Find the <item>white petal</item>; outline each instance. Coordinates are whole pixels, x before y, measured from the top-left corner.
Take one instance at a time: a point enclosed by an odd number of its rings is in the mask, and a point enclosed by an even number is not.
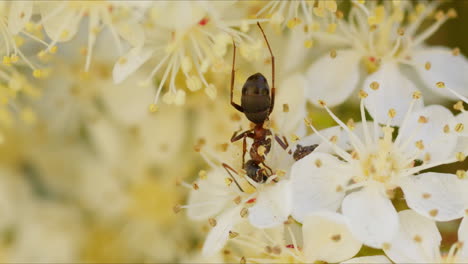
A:
[[[400,185],[405,195],[408,206],[420,214],[438,221],[448,221],[462,217],[464,212],[464,206],[465,208],[462,186],[462,180],[453,174],[428,172],[408,177],[402,181],[401,185]]]
[[[345,101],[355,89],[359,80],[359,71],[360,55],[356,52],[349,50],[338,50],[336,58],[331,58],[330,54],[327,54],[318,59],[308,70],[306,76],[306,96],[313,103],[317,104],[317,100],[324,100],[330,106],[338,105]]]
[[[381,255],[377,255],[375,256],[369,256],[354,258],[344,262],[341,263],[344,264],[381,264],[379,263],[385,264],[389,264],[393,263],[385,256]]]
[[[8,18],[8,26],[11,33],[15,35],[19,33],[30,20],[32,13],[33,6],[33,2],[25,1],[15,1],[10,3],[10,10]]]
[[[286,221],[291,212],[291,195],[290,182],[285,180],[284,180],[271,186],[266,186],[265,189],[261,190],[257,198],[254,206],[249,209],[249,220],[253,226],[260,228],[270,228],[281,224]]]
[[[234,206],[233,197],[229,195],[230,188],[224,182],[225,171],[218,169],[208,173],[206,179],[197,180],[198,190],[192,189],[189,195],[187,213],[188,217],[195,220],[202,220],[207,219],[216,215],[231,201]]]
[[[461,123],[463,124],[465,129],[461,132],[457,132],[454,130],[454,126],[452,126],[451,130],[454,134],[459,136],[458,139],[457,146],[456,144],[455,152],[462,152],[468,155],[468,111],[467,113],[466,111],[461,113],[456,116],[456,121],[454,125]]]
[[[390,125],[397,125],[401,123],[409,107],[409,105],[412,99],[412,94],[417,90],[414,84],[400,72],[396,63],[387,62],[389,63],[382,64],[379,70],[366,78],[364,85],[364,91],[368,92],[368,96],[365,100],[365,105],[371,116],[380,123],[386,124],[389,119],[388,112],[392,108],[396,110],[396,117],[391,121]],[[370,88],[370,84],[374,82],[380,83],[377,91]],[[422,106],[422,100],[418,100],[416,103],[415,108],[416,109]]]
[[[141,48],[143,46],[145,39],[145,34],[142,25],[133,22],[133,23],[126,21],[117,25],[116,27],[118,30],[119,35],[125,40],[129,42],[133,47]]]
[[[459,249],[457,256],[458,257],[462,260],[468,261],[468,217],[466,216],[465,216],[460,224],[458,232],[458,241],[463,243],[463,245],[461,249]]]
[[[78,14],[79,10],[69,7],[68,3],[64,2],[39,2],[40,10],[42,17],[49,17],[43,21],[44,30],[51,39],[61,42],[69,41],[71,39],[75,36],[78,30],[80,22],[83,17]],[[48,14],[52,13],[53,11],[54,15],[49,16]]]
[[[465,56],[461,54],[454,56],[451,50],[445,47],[435,47],[431,48],[421,49],[413,53],[413,58],[416,63],[416,69],[420,75],[424,83],[435,92],[449,98],[458,99],[445,90],[436,87],[436,82],[444,82],[446,86],[466,96],[468,95],[468,75],[466,74],[468,71],[468,62]],[[426,70],[425,66],[428,61],[431,65],[430,70]]]
[[[291,133],[295,132],[300,124],[303,124],[303,119],[306,112],[306,103],[304,93],[304,84],[305,80],[303,76],[299,74],[295,74],[280,83],[280,84],[276,90],[275,107],[271,115],[271,119],[275,127],[288,138]],[[289,111],[283,111],[286,107]]]
[[[389,199],[375,189],[366,186],[364,189],[350,194],[346,196],[343,202],[342,207],[343,214],[349,219],[350,230],[360,241],[369,246],[376,248],[381,248],[384,243],[388,243],[397,234],[398,228],[398,216],[394,207]]]
[[[292,199],[293,203],[292,216],[301,223],[305,216],[316,211],[326,210],[335,211],[339,208],[345,192],[343,188],[352,175],[349,174],[350,168],[346,164],[335,157],[328,154],[314,152],[295,163],[292,168],[291,173]]]
[[[315,149],[315,153],[316,152],[334,153],[333,149],[330,144],[324,141],[321,137],[314,133],[301,139],[297,144],[304,146],[316,144],[320,145]],[[341,148],[345,148],[346,144],[343,135],[345,134],[340,126],[333,126],[335,127],[330,127],[319,131],[321,135],[325,137],[328,142],[330,138],[334,136],[337,138],[336,145]]]
[[[349,231],[343,216],[339,214],[329,212],[331,213],[319,213],[310,215],[305,218],[303,222],[303,237],[304,249],[303,251],[307,261],[312,263],[317,261],[321,261],[334,263],[349,259],[358,253],[362,245]]]
[[[152,51],[148,49],[133,48],[125,55],[118,60],[115,64],[113,70],[113,79],[116,84],[120,83],[124,80],[131,74],[136,71],[139,67],[149,59],[152,53]]]
[[[211,256],[217,253],[223,248],[227,241],[229,236],[229,231],[232,231],[235,224],[241,220],[240,213],[240,207],[236,207],[224,213],[216,219],[217,223],[212,229],[207,236],[206,240],[203,246],[202,253],[205,257]]]
[[[398,263],[431,263],[438,262],[440,258],[439,248],[441,240],[441,236],[434,221],[418,214],[412,210],[405,210],[400,212],[399,211],[400,226],[398,234],[390,244],[384,251],[393,262]]]
[[[449,126],[456,121],[452,113],[445,107],[438,105],[432,105],[416,111],[411,114],[406,125],[400,129],[399,136],[403,142],[412,137],[407,149],[404,151],[407,153],[418,153],[418,149],[416,146],[416,142],[422,140],[424,147],[424,149],[418,157],[418,159],[425,160],[426,153],[430,155],[430,162],[434,162],[441,161],[453,156],[457,140],[456,134],[450,133],[444,133],[444,126],[449,125]],[[419,123],[418,120],[421,116],[426,117],[428,121],[425,123]]]

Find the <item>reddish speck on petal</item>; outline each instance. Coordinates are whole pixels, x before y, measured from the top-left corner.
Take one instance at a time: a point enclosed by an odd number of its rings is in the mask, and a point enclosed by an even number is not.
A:
[[[209,22],[209,19],[205,17],[206,18],[201,19],[198,23],[199,25],[204,26]]]
[[[251,198],[253,199],[249,199],[246,203],[251,204],[249,203],[254,203],[256,200],[256,198]]]

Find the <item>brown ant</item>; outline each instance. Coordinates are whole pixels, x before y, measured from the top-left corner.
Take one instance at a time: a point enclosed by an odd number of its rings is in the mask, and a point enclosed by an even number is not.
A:
[[[233,40],[233,59],[231,75],[230,94],[230,102],[233,107],[240,112],[244,113],[248,120],[255,124],[253,128],[239,134],[237,130],[230,139],[232,143],[237,141],[243,138],[242,169],[245,169],[247,176],[257,183],[264,183],[273,173],[272,169],[265,164],[265,157],[269,152],[271,148],[271,140],[272,132],[265,124],[268,120],[274,108],[275,100],[275,58],[267,38],[259,22],[257,22],[265,41],[271,56],[272,72],[272,78],[271,99],[269,94],[270,90],[267,80],[261,73],[256,73],[250,76],[244,84],[242,90],[241,105],[236,104],[233,100],[233,94],[235,74],[235,70],[236,46]],[[313,151],[318,145],[302,146],[298,144],[293,156],[294,160],[298,160],[304,157]],[[247,145],[246,140],[248,137],[253,139],[249,154],[251,159],[245,162],[245,156],[247,149]],[[284,136],[282,141],[277,135],[275,139],[279,144],[285,150],[290,146]],[[230,172],[230,170],[237,174],[237,172],[227,164],[223,163],[223,166],[235,182],[239,189],[243,191]]]

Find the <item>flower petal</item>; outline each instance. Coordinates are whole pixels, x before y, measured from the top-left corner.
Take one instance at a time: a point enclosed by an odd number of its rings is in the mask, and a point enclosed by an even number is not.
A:
[[[205,257],[211,256],[215,254],[224,247],[229,237],[229,231],[231,231],[236,223],[237,223],[241,220],[240,213],[240,207],[236,207],[224,213],[219,217],[216,220],[217,223],[215,227],[213,227],[207,236],[206,240],[203,246],[202,253]]]
[[[10,3],[10,9],[8,19],[8,27],[11,32],[11,34],[15,35],[17,34],[23,29],[27,22],[29,22],[32,15],[33,3],[34,2],[24,1],[15,1]]]
[[[271,186],[266,186],[258,195],[255,205],[249,209],[249,220],[252,225],[259,228],[268,228],[276,226],[286,221],[291,211],[291,195],[290,182],[285,180],[284,180]]]
[[[321,261],[333,263],[339,262],[350,258],[357,254],[362,245],[350,232],[346,224],[345,218],[341,215],[336,213],[327,212],[308,215],[303,222],[303,234],[304,252],[307,262],[313,263],[317,261]]]
[[[356,87],[359,80],[359,69],[360,57],[359,53],[349,50],[338,50],[336,58],[333,58],[328,54],[321,57],[308,69],[306,76],[306,96],[311,102],[316,104],[318,100],[324,100],[330,106],[338,105],[345,101]]]
[[[304,93],[304,86],[305,80],[303,76],[299,74],[295,74],[281,82],[279,87],[283,87],[288,89],[277,89],[276,92],[275,107],[272,113],[271,118],[274,127],[275,127],[289,138],[289,134],[297,131],[299,125],[301,125],[306,112],[306,103]]]
[[[65,2],[37,2],[40,8],[41,16],[48,18],[42,22],[44,29],[47,34],[52,40],[56,40],[60,42],[65,42],[71,40],[76,34],[78,30],[80,22],[83,17],[79,12],[80,11],[69,6],[69,3]],[[48,15],[52,13],[55,15]]]
[[[189,194],[187,212],[188,217],[195,220],[204,220],[214,216],[220,212],[233,198],[233,197],[229,195],[230,188],[224,182],[224,170],[218,169],[209,172],[206,176],[206,179],[197,180],[198,190],[192,189]],[[231,205],[235,205],[233,201]]]
[[[401,123],[408,110],[412,98],[412,94],[417,90],[414,84],[400,72],[396,63],[386,63],[381,66],[379,70],[366,78],[364,82],[364,89],[368,94],[367,98],[364,99],[366,108],[372,117],[380,123],[386,124],[389,119],[388,112],[392,108],[396,111],[396,115],[390,123],[392,125],[397,125]],[[374,90],[370,87],[373,82],[377,82],[379,86],[377,90]],[[422,100],[417,100],[415,107],[415,110],[422,106]]]
[[[133,48],[125,55],[118,60],[115,64],[113,70],[113,79],[116,84],[120,83],[124,80],[131,74],[136,71],[139,67],[149,59],[152,53],[152,51],[148,49]]]
[[[457,140],[456,134],[450,133],[444,133],[444,126],[448,125],[449,126],[456,121],[452,113],[445,107],[438,105],[430,105],[414,112],[409,116],[407,124],[400,129],[399,136],[404,143],[408,138],[410,141],[408,146],[405,150],[405,152],[412,156],[416,153],[421,152],[421,153],[417,158],[421,160],[433,162],[442,161],[452,156],[453,156]],[[417,141],[422,141],[423,145],[423,150],[421,151],[416,145]],[[418,122],[421,116],[427,118],[427,123]],[[427,160],[429,156],[431,160]]]
[[[354,258],[340,263],[345,264],[381,264],[379,263],[385,264],[389,264],[393,263],[385,256],[381,255],[378,255],[374,256],[369,256]]]
[[[462,187],[463,185],[461,180],[453,174],[428,172],[405,178],[400,185],[405,195],[408,206],[420,214],[438,221],[449,221],[459,218],[463,216],[465,205]]]
[[[346,196],[343,202],[342,207],[343,215],[348,217],[351,231],[360,241],[369,246],[377,248],[381,248],[384,243],[389,243],[397,233],[398,229],[398,216],[394,207],[389,199],[370,187],[365,187],[364,189],[352,193]]]
[[[325,210],[335,211],[339,208],[345,192],[343,188],[352,175],[348,174],[350,170],[343,161],[329,154],[313,152],[294,164],[291,170],[291,176],[292,198],[293,203],[292,214],[295,219],[302,223],[305,216],[316,211]]]
[[[420,75],[423,82],[436,93],[449,98],[458,99],[445,90],[436,87],[436,82],[444,82],[446,86],[464,95],[468,95],[468,90],[465,88],[468,87],[468,75],[466,74],[468,71],[468,60],[462,54],[454,55],[452,50],[445,47],[435,47],[431,48],[427,48],[418,50],[413,53],[413,58],[416,63],[416,70]],[[430,69],[426,70],[426,65],[429,61],[430,65]]]
[[[434,221],[418,214],[412,210],[406,210],[399,212],[400,226],[398,234],[390,244],[384,251],[393,262],[397,263],[437,263],[440,258],[439,248],[441,241],[441,236]]]

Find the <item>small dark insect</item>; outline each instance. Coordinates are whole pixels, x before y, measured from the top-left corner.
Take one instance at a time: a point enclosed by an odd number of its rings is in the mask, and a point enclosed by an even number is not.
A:
[[[233,93],[235,74],[236,45],[233,41],[233,60],[231,76],[230,95],[231,105],[240,112],[244,113],[248,120],[255,124],[253,128],[239,134],[237,130],[231,138],[231,142],[235,142],[241,139],[243,140],[242,170],[245,169],[247,176],[258,183],[263,183],[273,174],[273,170],[269,166],[265,164],[265,158],[271,148],[271,143],[272,131],[264,125],[268,120],[274,108],[275,102],[275,58],[267,38],[260,24],[256,22],[264,38],[271,56],[272,72],[272,77],[271,98],[270,95],[270,89],[267,79],[260,73],[255,73],[248,78],[243,86],[242,90],[241,105],[236,104],[233,100]],[[313,151],[318,145],[304,146],[298,145],[293,155],[294,160],[298,160],[304,157]],[[282,148],[286,150],[289,146],[285,137],[281,138],[274,136],[275,140],[279,143]],[[249,152],[251,159],[245,162],[245,155],[247,151],[247,138],[254,139]],[[242,189],[229,171],[237,173],[234,169],[223,162],[224,167],[241,191]]]

